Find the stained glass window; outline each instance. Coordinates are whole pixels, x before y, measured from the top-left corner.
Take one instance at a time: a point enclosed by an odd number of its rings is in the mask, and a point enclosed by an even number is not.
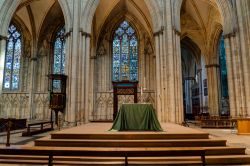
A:
[[[3,89],[6,90],[17,90],[19,89],[20,71],[20,62],[22,50],[21,34],[15,25],[11,24],[9,27],[8,32],[6,49],[5,60],[4,76],[4,80]]]
[[[223,35],[221,35],[219,43],[219,59],[220,67],[221,83],[222,97],[228,97],[228,88],[227,75],[226,58],[225,45]]]
[[[138,42],[135,31],[129,24],[127,21],[123,21],[120,25],[115,32],[115,33],[113,41],[113,81],[120,81],[124,80],[137,81],[138,79]]]
[[[62,28],[56,33],[56,37],[54,41],[54,48],[53,65],[53,74],[64,74],[65,66],[65,34],[65,30],[66,29]]]
[[[53,74],[64,74],[65,72],[65,28],[62,28],[57,31],[56,36],[54,41],[54,45],[53,64]],[[54,90],[58,89],[60,92],[60,80],[56,80],[53,82]]]

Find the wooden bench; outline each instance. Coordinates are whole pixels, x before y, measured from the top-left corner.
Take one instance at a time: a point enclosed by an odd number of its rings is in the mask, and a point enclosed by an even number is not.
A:
[[[203,119],[205,120],[201,120],[201,127],[204,128],[234,128],[236,123],[236,121],[231,119]]]
[[[43,156],[48,156],[48,166],[52,166],[53,164],[53,157],[56,156],[82,156],[87,157],[85,156],[106,157],[124,157],[125,160],[124,165],[127,166],[128,164],[128,157],[160,157],[177,156],[181,157],[186,156],[200,156],[201,160],[200,164],[204,166],[206,165],[205,160],[205,149],[201,148],[194,147],[186,148],[180,147],[182,148],[102,148],[104,147],[96,148],[81,148],[71,147],[69,148],[63,147],[10,147],[8,148],[0,148],[0,154],[5,155],[20,155]]]
[[[7,130],[8,127],[7,126],[10,121],[11,123],[10,131],[11,130],[17,130],[26,128],[27,119],[23,119],[7,118],[9,119],[0,118],[0,132],[8,131]]]
[[[53,130],[53,121],[40,121],[42,122],[29,123],[27,127],[27,131],[22,133],[22,136],[27,136],[40,133],[45,132],[52,130]],[[33,128],[33,129],[36,128],[36,130],[30,130]],[[36,127],[32,127],[33,126],[34,126]],[[50,127],[47,127],[48,126]]]

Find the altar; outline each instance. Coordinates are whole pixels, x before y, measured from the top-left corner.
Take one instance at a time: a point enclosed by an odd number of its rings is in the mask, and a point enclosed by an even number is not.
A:
[[[133,130],[152,131],[162,131],[162,129],[156,115],[156,113],[154,109],[152,104],[144,103],[136,103],[132,104],[122,104],[115,119],[112,128],[109,130],[114,131],[118,131]]]

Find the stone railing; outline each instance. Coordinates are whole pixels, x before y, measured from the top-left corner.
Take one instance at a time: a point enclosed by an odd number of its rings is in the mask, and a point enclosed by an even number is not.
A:
[[[113,116],[113,92],[97,92],[96,94],[96,98],[94,104],[94,109],[89,118],[94,121],[97,120],[97,121],[101,121],[112,120]],[[153,91],[145,91],[142,95],[139,91],[138,96],[138,103],[152,103],[155,107],[155,92]],[[134,97],[131,95],[119,95],[118,98],[118,109],[122,103],[133,103],[134,101]]]
[[[0,99],[0,117],[5,118],[27,118],[28,120],[32,119],[39,120],[49,119],[50,117],[49,102],[48,93],[46,93],[38,92],[34,94],[34,99],[31,105],[30,101],[30,94],[26,92],[15,93],[9,92],[7,93],[5,92],[1,94]]]

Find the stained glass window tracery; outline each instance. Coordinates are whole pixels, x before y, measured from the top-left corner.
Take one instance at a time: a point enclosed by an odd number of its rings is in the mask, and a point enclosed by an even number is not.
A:
[[[17,90],[19,89],[20,71],[20,64],[22,49],[21,34],[18,30],[15,25],[11,24],[9,27],[8,32],[6,49],[5,58],[5,62],[3,88],[5,90]]]
[[[228,87],[227,74],[226,57],[225,44],[223,35],[221,35],[219,42],[219,61],[220,67],[221,83],[222,97],[223,97],[227,98],[228,96]]]
[[[56,33],[56,37],[54,41],[54,45],[53,68],[53,74],[64,74],[65,70],[65,34],[65,30],[66,29],[62,28]]]
[[[65,74],[65,28],[63,27],[57,31],[56,36],[54,42],[53,66],[53,74]],[[57,90],[60,91],[61,85],[61,80],[54,80],[53,83],[53,88],[55,92]]]
[[[124,80],[137,81],[138,79],[138,42],[135,31],[129,24],[127,21],[123,21],[120,25],[115,32],[115,35],[113,41],[113,81],[120,81]]]

